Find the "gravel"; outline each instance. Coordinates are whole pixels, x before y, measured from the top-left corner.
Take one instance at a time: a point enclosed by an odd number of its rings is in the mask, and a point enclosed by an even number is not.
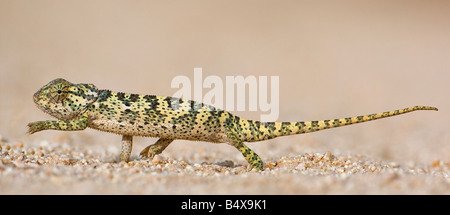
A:
[[[27,144],[20,142],[11,142],[0,137],[0,194],[450,194],[450,163],[437,160],[427,164],[407,164],[403,165],[393,162],[365,157],[364,155],[323,153],[301,154],[294,156],[286,156],[266,162],[264,171],[249,170],[247,164],[228,160],[213,162],[193,162],[188,159],[174,159],[159,155],[152,160],[146,160],[135,157],[128,163],[118,161],[118,155],[107,151],[100,153],[67,144],[60,144],[43,141],[37,144]]]

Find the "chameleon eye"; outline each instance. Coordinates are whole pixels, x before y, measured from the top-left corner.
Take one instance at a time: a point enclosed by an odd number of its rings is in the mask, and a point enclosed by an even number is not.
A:
[[[58,90],[57,93],[60,94],[63,92],[60,90]]]

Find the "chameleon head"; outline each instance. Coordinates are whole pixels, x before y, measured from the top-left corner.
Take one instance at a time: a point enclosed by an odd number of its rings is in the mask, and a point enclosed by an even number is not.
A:
[[[93,84],[73,84],[63,79],[59,78],[52,81],[45,85],[34,94],[33,97],[35,103],[39,109],[61,120],[67,120],[75,118],[81,115],[92,102],[96,101],[98,94],[98,90]]]

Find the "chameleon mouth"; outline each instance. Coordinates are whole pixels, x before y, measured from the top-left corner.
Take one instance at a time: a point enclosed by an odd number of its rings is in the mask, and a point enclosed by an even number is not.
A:
[[[41,90],[40,90],[36,92],[33,96],[34,103],[37,104],[39,100],[39,95],[41,94]]]
[[[46,105],[42,104],[40,101],[42,100],[41,95],[42,89],[39,89],[33,96],[33,100],[37,108],[44,112],[45,113],[53,117],[57,118],[54,113],[55,111],[51,108]]]

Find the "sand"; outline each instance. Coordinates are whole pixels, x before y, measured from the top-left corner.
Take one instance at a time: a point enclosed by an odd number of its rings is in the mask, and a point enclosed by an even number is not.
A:
[[[335,1],[270,0],[224,1],[197,0],[189,1],[67,1],[45,0],[39,1],[18,0],[0,2],[0,194],[450,194],[449,170],[450,156],[450,51],[450,4],[445,0],[427,1],[413,0],[405,2],[388,0],[362,1],[353,0]],[[203,68],[203,81],[210,75],[220,79],[224,85],[227,76],[255,77],[258,82],[260,77],[279,77],[278,121],[306,121],[332,119],[387,111],[418,105],[436,106],[440,111],[418,111],[395,117],[307,134],[278,138],[247,145],[259,155],[266,164],[265,171],[249,171],[245,160],[239,152],[228,145],[176,140],[160,155],[153,160],[143,160],[138,157],[140,151],[158,139],[135,137],[131,162],[119,163],[121,136],[88,129],[75,132],[44,131],[28,136],[26,125],[31,122],[54,119],[34,106],[32,95],[43,85],[56,78],[63,78],[74,83],[93,83],[100,89],[151,95],[170,96],[180,89],[170,87],[173,79],[185,75],[194,87],[194,68]],[[247,104],[244,111],[229,110],[242,118],[256,120],[268,113],[259,106],[253,112]],[[225,89],[223,97],[236,95]],[[209,92],[210,88],[203,88],[203,96]]]
[[[20,142],[10,142],[2,139],[0,151],[0,185],[2,194],[450,194],[450,163],[437,160],[427,165],[399,165],[398,163],[370,158],[360,155],[347,155],[327,153],[302,154],[295,156],[285,156],[266,162],[264,171],[250,170],[245,162],[236,163],[230,160],[215,161],[215,157],[211,156],[203,162],[192,162],[189,158],[180,160],[158,155],[152,160],[146,160],[135,157],[129,162],[118,162],[118,155],[106,153],[98,153],[79,147],[74,148],[67,144],[61,144],[44,142],[38,143],[39,147],[30,147]],[[195,160],[193,153],[191,158]]]

